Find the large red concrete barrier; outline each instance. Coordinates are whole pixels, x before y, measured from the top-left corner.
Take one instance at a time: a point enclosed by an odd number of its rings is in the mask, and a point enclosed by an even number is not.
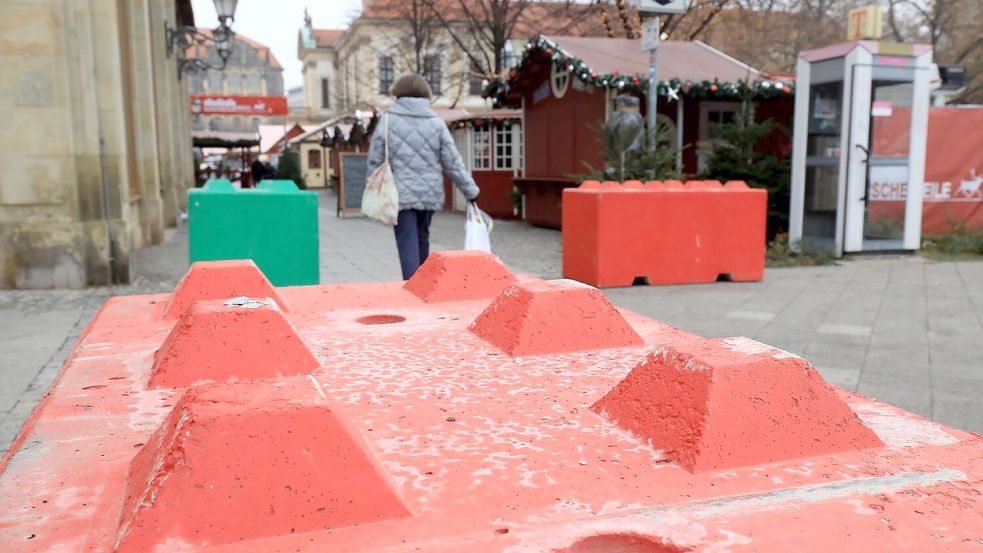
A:
[[[863,424],[812,366],[800,358],[745,338],[714,340],[691,338],[680,340],[651,354],[591,408],[663,450],[668,457],[690,470],[700,471],[724,469],[847,450],[858,450],[882,445],[876,435]]]
[[[164,318],[180,318],[194,301],[213,299],[226,299],[242,296],[256,298],[268,297],[274,300],[281,310],[288,310],[269,281],[251,259],[241,260],[205,261],[193,263],[166,302],[163,314]]]
[[[315,381],[303,376],[272,382],[257,382],[189,389],[131,460],[118,534],[120,552],[160,551],[180,544],[202,546],[348,526],[410,515],[358,432],[328,404]]]
[[[654,284],[669,284],[713,282],[722,277],[736,281],[753,281],[762,279],[764,267],[767,196],[763,189],[752,189],[742,182],[690,181],[684,185],[676,181],[640,183],[633,181],[626,183],[586,181],[579,188],[563,190],[563,273],[565,277],[601,287],[628,286],[639,280]]]
[[[174,327],[155,354],[149,382],[151,388],[188,386],[196,383],[269,378],[311,373],[320,366],[313,352],[271,299],[252,299],[243,297],[224,300],[194,302]]]
[[[494,297],[511,283],[515,282],[516,278],[493,254],[477,251],[440,251],[432,253],[420,268],[406,283],[405,289],[427,302],[441,302],[488,298]]]
[[[437,258],[418,295],[401,282],[291,287],[272,290],[292,310],[283,312],[274,301],[219,297],[191,300],[179,321],[160,317],[168,294],[113,298],[94,318],[53,385],[0,464],[0,551],[17,553],[41,551],[247,553],[328,551],[570,553],[621,551],[901,551],[966,550],[983,536],[983,439],[826,384],[805,360],[745,338],[707,340],[614,307],[598,290],[580,283],[519,278],[493,293],[507,278],[489,256],[447,254]],[[500,278],[462,282],[458,276],[495,270]]]
[[[617,310],[597,289],[572,281],[542,281],[512,285],[506,289],[480,314],[471,327],[472,332],[512,355],[534,355],[606,348],[640,346],[643,341]]]

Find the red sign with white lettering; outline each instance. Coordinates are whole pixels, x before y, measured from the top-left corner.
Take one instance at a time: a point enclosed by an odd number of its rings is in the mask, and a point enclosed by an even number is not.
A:
[[[268,116],[287,115],[288,111],[286,96],[248,96],[226,95],[190,95],[191,114],[195,115],[235,115],[258,116]]]

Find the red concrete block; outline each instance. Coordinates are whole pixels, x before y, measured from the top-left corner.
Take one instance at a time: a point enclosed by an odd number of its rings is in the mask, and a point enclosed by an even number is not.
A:
[[[627,190],[640,190],[645,188],[642,182],[637,180],[624,181],[623,188]]]
[[[231,300],[194,302],[174,327],[156,353],[148,386],[154,388],[189,386],[203,381],[216,382],[269,378],[310,373],[320,366],[317,358],[293,326],[270,299],[235,298]]]
[[[664,182],[668,190],[680,190],[684,188],[683,182],[676,180],[669,180]]]
[[[368,523],[410,515],[360,434],[328,403],[316,382],[306,376],[276,381],[207,386],[189,389],[130,463],[118,534],[119,552],[168,551]]]
[[[420,268],[406,283],[404,288],[426,302],[431,303],[491,298],[497,295],[510,284],[516,281],[515,275],[505,267],[497,257],[489,253],[477,251],[442,251],[432,253]]]
[[[669,458],[693,472],[731,468],[850,450],[878,447],[884,444],[864,425],[809,363],[795,356],[746,338],[731,338],[714,340],[692,337],[659,349],[652,353],[591,408],[663,450]]]
[[[729,181],[724,184],[724,188],[729,189],[749,189],[748,185],[743,181]]]
[[[587,190],[595,190],[601,188],[601,182],[594,180],[587,180],[582,182],[579,186],[580,189]]]
[[[273,286],[251,259],[241,260],[203,261],[193,263],[172,293],[164,309],[163,318],[176,318],[181,317],[193,301],[226,299],[243,296],[258,298],[268,297],[273,299],[282,311],[287,311],[285,304],[280,298]]]
[[[692,190],[714,190],[719,189],[723,186],[719,181],[711,180],[690,180],[685,183],[685,188]]]
[[[733,281],[758,281],[763,277],[766,242],[767,191],[732,185],[725,187],[716,181],[692,181],[686,185],[670,181],[663,183],[646,183],[646,194],[619,194],[609,190],[597,190],[586,193],[574,188],[564,190],[563,259],[563,276],[600,287],[630,286],[640,277],[652,284],[669,284],[713,282],[722,276]]]
[[[597,289],[573,281],[557,280],[515,284],[506,289],[479,315],[470,328],[472,332],[513,356],[537,355],[594,349],[640,346],[643,342],[617,309]]]

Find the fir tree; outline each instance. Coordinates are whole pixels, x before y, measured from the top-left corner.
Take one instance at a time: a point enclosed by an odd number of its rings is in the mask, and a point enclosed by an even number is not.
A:
[[[277,168],[276,173],[278,179],[290,180],[294,182],[300,190],[306,189],[306,184],[302,176],[297,153],[288,149],[283,152],[280,158]]]
[[[646,131],[644,127],[629,129],[616,128],[610,125],[606,125],[597,130],[600,137],[599,141],[603,147],[606,170],[595,168],[587,162],[583,162],[589,172],[572,176],[579,180],[613,180],[621,182],[629,180],[670,180],[680,178],[675,168],[676,152],[670,147],[673,131],[671,126],[661,123],[656,126],[654,136],[647,136],[648,140],[655,139],[657,144],[656,152],[651,152],[646,148],[641,151],[633,151],[632,147],[636,142],[638,134]]]
[[[770,241],[779,233],[787,232],[788,224],[790,193],[790,163],[788,158],[782,160],[773,153],[762,150],[762,141],[776,130],[787,134],[783,128],[771,119],[755,123],[753,114],[754,104],[749,96],[744,98],[733,123],[722,125],[719,130],[720,141],[714,148],[702,176],[707,179],[713,179],[725,182],[731,180],[745,181],[750,187],[767,189],[768,193],[767,237]]]

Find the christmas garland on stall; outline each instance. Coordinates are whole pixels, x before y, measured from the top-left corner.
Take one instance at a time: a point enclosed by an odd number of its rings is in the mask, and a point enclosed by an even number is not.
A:
[[[522,57],[518,64],[510,70],[508,78],[495,83],[487,90],[496,107],[502,105],[514,80],[538,53],[543,53],[550,57],[552,63],[561,65],[565,64],[573,77],[590,86],[616,89],[620,92],[632,93],[644,95],[648,90],[648,76],[638,75],[623,75],[617,72],[609,74],[599,74],[578,58],[566,52],[550,39],[541,35],[527,43]],[[774,80],[760,79],[753,82],[722,82],[716,79],[699,81],[673,79],[660,81],[657,86],[657,94],[674,100],[682,96],[690,98],[705,99],[740,100],[750,91],[755,99],[791,98],[794,94],[794,87],[790,84]]]
[[[505,116],[487,116],[475,115],[475,116],[453,121],[449,123],[449,127],[453,130],[467,127],[478,128],[484,124],[489,124],[493,127],[499,123],[504,122],[517,123],[521,121],[521,117],[513,115]]]

